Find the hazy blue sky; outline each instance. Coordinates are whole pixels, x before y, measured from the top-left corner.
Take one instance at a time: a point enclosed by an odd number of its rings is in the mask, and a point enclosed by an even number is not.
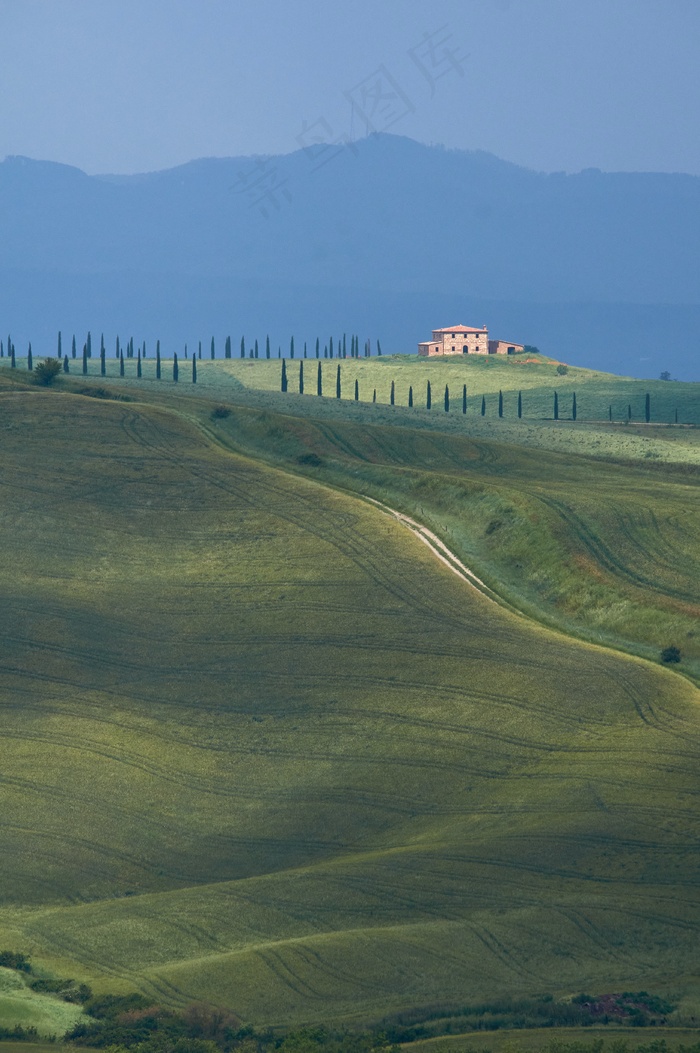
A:
[[[91,172],[135,172],[167,167],[201,156],[288,152],[314,137],[361,136],[368,126],[454,147],[487,150],[506,159],[541,170],[650,170],[700,173],[700,61],[700,0],[101,0],[0,0],[0,157],[11,153],[70,163]]]

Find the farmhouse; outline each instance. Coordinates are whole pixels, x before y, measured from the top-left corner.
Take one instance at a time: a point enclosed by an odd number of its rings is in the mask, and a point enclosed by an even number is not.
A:
[[[500,340],[490,340],[487,327],[479,328],[460,325],[441,329],[433,330],[431,341],[418,344],[418,354],[424,356],[463,354],[513,354],[524,350],[524,345],[512,343]]]

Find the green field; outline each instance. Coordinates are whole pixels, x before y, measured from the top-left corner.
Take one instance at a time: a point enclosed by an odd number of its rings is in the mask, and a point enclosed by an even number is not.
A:
[[[664,992],[679,1004],[679,1021],[696,1011],[697,990],[700,697],[690,678],[697,673],[697,431],[682,427],[650,440],[643,427],[588,425],[605,445],[596,456],[574,454],[577,436],[537,443],[535,430],[558,425],[489,419],[291,395],[245,387],[235,374],[249,363],[202,363],[198,388],[151,379],[69,378],[68,384],[106,385],[140,401],[118,402],[23,387],[27,373],[3,374],[1,398],[4,631],[0,644],[3,686],[0,944],[31,954],[38,964],[106,990],[137,990],[177,1007],[197,999],[226,1006],[258,1025],[324,1021],[370,1021],[403,1007],[470,1002],[496,995],[642,989]],[[357,495],[375,496],[422,519],[528,619],[460,582],[409,530]],[[683,635],[680,673],[657,664],[658,647]],[[654,658],[651,662],[546,628],[547,621]],[[687,417],[695,404],[683,385],[669,385]],[[650,441],[664,446],[663,467],[643,455]],[[531,428],[530,446],[513,444],[516,428]],[[229,405],[229,417],[210,419],[216,402]]]
[[[79,1019],[82,1013],[81,1007],[61,1000],[57,997],[32,991],[26,984],[22,975],[12,970],[0,967],[0,1028],[13,1028],[16,1024],[25,1027],[35,1027],[40,1034],[46,1036],[61,1036]],[[3,1050],[10,1053],[9,1046],[14,1044],[3,1042]],[[20,1049],[27,1050],[27,1043],[16,1043]]]
[[[412,1053],[539,1053],[543,1051],[554,1053],[570,1053],[562,1047],[577,1044],[571,1053],[625,1053],[641,1046],[647,1048],[652,1044],[665,1043],[669,1049],[693,1046],[700,1040],[700,1031],[693,1029],[656,1027],[651,1028],[613,1027],[593,1027],[575,1028],[554,1034],[552,1029],[540,1028],[473,1032],[467,1035],[455,1035],[410,1043],[404,1047]]]

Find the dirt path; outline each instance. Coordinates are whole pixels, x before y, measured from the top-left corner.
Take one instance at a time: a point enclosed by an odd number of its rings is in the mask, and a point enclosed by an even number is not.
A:
[[[395,510],[372,498],[365,496],[365,499],[405,526],[422,542],[432,551],[435,556],[455,574],[474,588],[492,602],[513,609],[499,597],[454,554],[447,547],[442,540],[429,529],[406,515]]]

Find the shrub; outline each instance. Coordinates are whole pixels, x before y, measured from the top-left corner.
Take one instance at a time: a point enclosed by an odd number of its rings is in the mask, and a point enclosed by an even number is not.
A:
[[[566,375],[568,372],[568,367],[564,364],[559,364],[556,368],[557,374],[562,375]]]
[[[222,406],[217,406],[212,410],[211,417],[213,419],[224,419],[230,416],[231,411],[228,407]]]
[[[24,954],[7,950],[0,951],[0,967],[8,968],[29,973],[32,971],[29,960]]]
[[[62,367],[58,359],[48,358],[34,369],[34,373],[33,382],[39,385],[46,386],[51,385],[60,372]]]
[[[681,651],[675,646],[666,646],[661,652],[661,661],[664,663],[677,663],[681,661]]]

